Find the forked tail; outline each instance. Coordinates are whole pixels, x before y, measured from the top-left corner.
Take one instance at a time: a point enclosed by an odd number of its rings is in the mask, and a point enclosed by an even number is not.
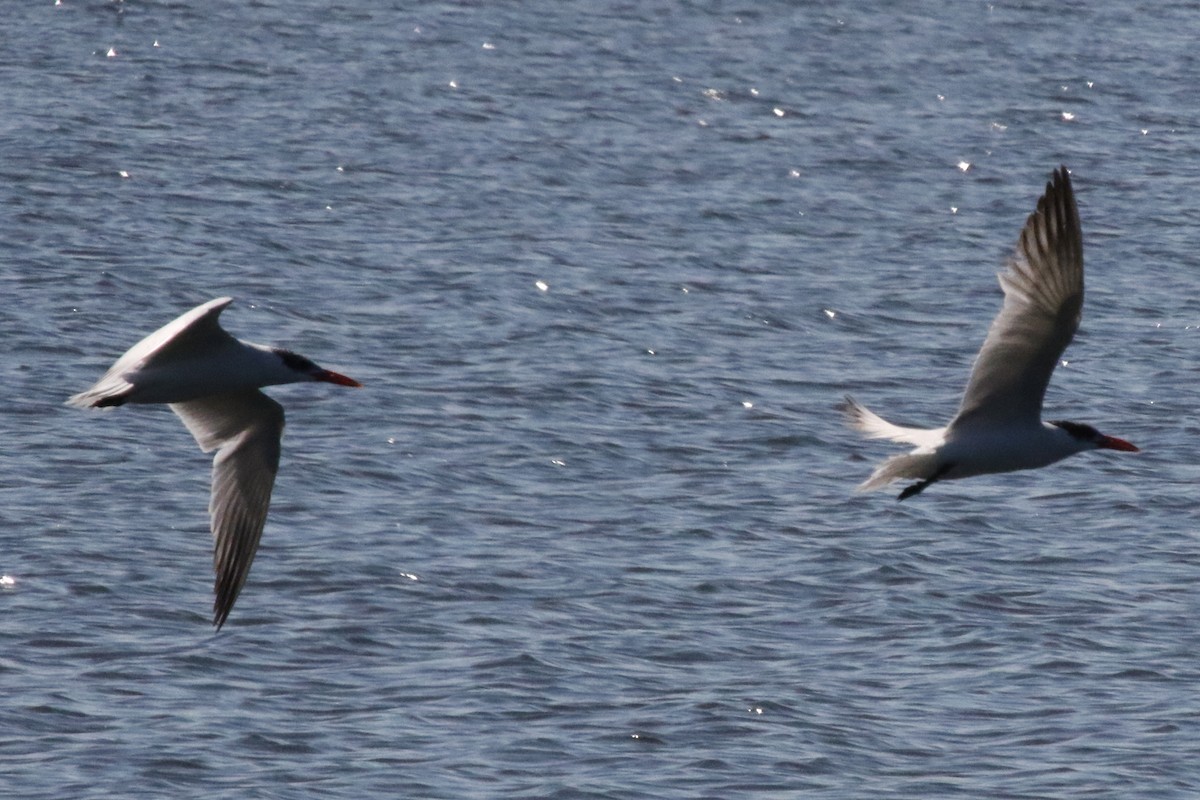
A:
[[[888,422],[865,407],[849,395],[845,395],[843,403],[838,406],[845,416],[848,424],[868,438],[875,439],[883,439],[910,444],[920,447],[934,447],[943,440],[945,429],[923,429],[899,426]]]
[[[879,465],[868,479],[857,487],[856,491],[865,492],[880,489],[895,481],[910,479],[925,482],[935,481],[941,475],[936,453],[911,453],[892,456]]]
[[[67,405],[83,408],[102,408],[122,405],[127,402],[127,394],[132,387],[128,384],[122,386],[100,383],[86,391],[75,395],[66,401]]]
[[[933,429],[923,429],[898,426],[886,421],[856,401],[853,397],[846,395],[845,401],[840,407],[849,425],[859,431],[868,438],[889,440],[914,445],[917,449],[913,452],[894,456],[881,463],[866,481],[857,487],[857,491],[864,492],[880,489],[897,480],[915,480],[920,482],[905,490],[900,499],[911,497],[945,474],[946,468],[940,464],[936,449],[944,442],[945,428]]]

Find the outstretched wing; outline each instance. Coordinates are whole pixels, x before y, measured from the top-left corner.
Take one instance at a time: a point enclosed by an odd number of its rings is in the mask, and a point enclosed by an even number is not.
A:
[[[258,546],[267,515],[280,455],[280,442],[284,425],[284,414],[282,406],[257,390],[212,396],[171,406],[189,429],[205,452],[217,449],[213,464],[212,492],[210,504],[211,528],[214,538],[214,568],[215,574],[214,625],[219,629],[225,622],[247,577]]]

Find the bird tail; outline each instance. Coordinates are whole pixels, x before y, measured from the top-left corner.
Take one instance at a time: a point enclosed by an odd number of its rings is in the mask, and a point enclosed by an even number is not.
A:
[[[847,423],[868,438],[875,439],[883,439],[910,444],[920,447],[935,446],[943,437],[944,429],[924,429],[905,427],[892,424],[872,412],[849,395],[845,395],[844,401],[839,407],[845,416]]]
[[[66,400],[67,405],[82,408],[90,408],[94,407],[103,408],[122,405],[127,402],[129,392],[133,387],[125,381],[111,382],[103,380],[86,391],[75,395]]]
[[[856,491],[865,492],[880,489],[897,480],[911,479],[921,481],[928,481],[935,478],[940,468],[936,449],[944,440],[945,428],[933,429],[921,429],[894,425],[875,414],[847,394],[840,409],[845,415],[848,424],[868,438],[889,440],[917,446],[917,451],[890,457],[877,467],[870,477],[858,487]]]
[[[880,489],[897,480],[912,479],[922,481],[929,481],[937,475],[939,468],[937,454],[917,452],[892,456],[879,465],[868,479],[857,487],[857,492],[866,492]]]

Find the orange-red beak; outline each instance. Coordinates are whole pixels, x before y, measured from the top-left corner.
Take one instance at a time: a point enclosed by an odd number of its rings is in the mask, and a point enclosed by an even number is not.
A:
[[[1128,441],[1116,437],[1106,436],[1102,436],[1098,442],[1098,446],[1103,449],[1111,449],[1119,451],[1132,452],[1140,452],[1139,448]]]
[[[318,381],[331,383],[343,386],[354,387],[361,387],[362,384],[353,379],[338,373],[328,370],[322,370],[312,376]]]

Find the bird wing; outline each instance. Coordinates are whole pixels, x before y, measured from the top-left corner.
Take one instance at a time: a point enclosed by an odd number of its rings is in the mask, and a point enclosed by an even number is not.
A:
[[[205,453],[217,449],[213,464],[212,492],[210,504],[211,528],[215,540],[214,555],[215,586],[214,625],[219,629],[224,623],[246,579],[256,552],[265,522],[280,455],[280,442],[284,425],[284,412],[281,405],[256,389],[212,396],[170,405],[191,432]]]
[[[1007,423],[1038,425],[1045,391],[1055,366],[1077,329],[1081,315],[1084,287],[1081,227],[1076,203],[1066,167],[1056,170],[1019,236],[1016,251],[999,277],[1005,300],[977,357],[959,411],[950,426],[952,430],[977,425],[991,426]]]
[[[128,351],[120,360],[141,363],[162,356],[181,358],[196,350],[207,350],[211,348],[214,340],[222,341],[233,338],[219,326],[219,315],[233,301],[228,296],[211,300],[192,309],[146,337]]]
[[[119,398],[135,387],[124,376],[157,359],[163,357],[184,359],[192,353],[215,349],[218,345],[237,341],[220,327],[218,318],[222,310],[232,302],[232,298],[220,297],[209,301],[192,309],[144,338],[123,354],[91,388],[70,398],[68,404],[80,407],[112,404],[113,398]]]

